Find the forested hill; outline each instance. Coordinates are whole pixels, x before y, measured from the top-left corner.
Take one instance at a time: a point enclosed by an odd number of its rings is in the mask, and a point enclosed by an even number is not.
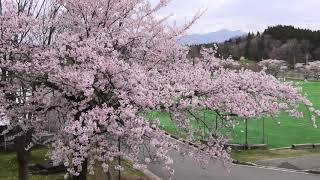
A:
[[[234,59],[240,59],[240,57],[244,57],[251,60],[258,61],[262,59],[269,59],[267,58],[285,60],[292,65],[298,62],[305,62],[309,61],[320,60],[320,31],[312,31],[312,30],[296,28],[292,26],[288,26],[278,25],[279,26],[270,27],[266,29],[263,33],[250,33],[244,36],[231,39],[222,43],[218,43],[218,53],[224,57],[229,57],[227,56],[232,55]],[[204,45],[197,45],[193,46],[189,56],[199,56],[201,46],[211,47],[214,44],[206,44]]]

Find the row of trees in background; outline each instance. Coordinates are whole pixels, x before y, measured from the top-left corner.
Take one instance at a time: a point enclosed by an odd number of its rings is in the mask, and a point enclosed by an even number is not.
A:
[[[158,123],[150,123],[139,114],[152,110],[169,112],[173,121],[188,134],[187,141],[192,141],[197,134],[192,127],[192,121],[187,117],[191,114],[195,122],[206,124],[195,113],[204,109],[211,110],[228,120],[230,116],[249,117],[260,117],[266,114],[276,114],[285,111],[296,117],[302,116],[297,107],[302,102],[308,106],[314,123],[320,112],[311,107],[311,103],[290,85],[282,83],[272,76],[263,72],[254,72],[250,70],[232,70],[227,68],[238,64],[230,59],[225,60],[216,58],[214,49],[201,49],[201,59],[187,59],[188,48],[177,44],[176,39],[184,33],[199,16],[197,15],[186,25],[173,28],[163,24],[164,19],[157,19],[155,13],[167,5],[168,1],[162,0],[153,8],[148,1],[142,0],[22,0],[0,0],[0,65],[1,71],[0,90],[0,126],[6,127],[2,134],[7,134],[15,141],[19,168],[19,180],[27,180],[28,160],[32,146],[39,137],[48,134],[48,125],[56,124],[56,130],[53,135],[50,156],[54,163],[63,163],[68,169],[68,175],[74,179],[85,180],[88,172],[93,173],[97,165],[101,166],[106,174],[110,175],[110,168],[122,169],[121,165],[111,165],[116,158],[126,158],[133,162],[135,168],[142,169],[152,160],[161,160],[170,172],[174,172],[170,167],[172,160],[168,154],[169,150],[178,150],[193,157],[202,164],[216,158],[227,164],[231,162],[225,145],[226,141],[223,137],[214,136],[211,131],[206,138],[209,143],[203,143],[194,149],[182,148],[175,142],[168,139]],[[151,147],[154,157],[141,158],[140,154],[147,147]]]
[[[265,72],[274,76],[278,78],[279,77],[284,77],[288,76],[286,74],[290,69],[289,70],[289,65],[286,61],[282,60],[271,59],[267,59],[261,61],[257,63],[257,65],[260,70],[264,69]],[[295,69],[295,72],[297,72],[303,75],[304,79],[312,79],[319,80],[320,78],[320,61],[314,61],[312,62],[308,62],[307,64],[303,63],[297,63],[294,65]]]
[[[320,78],[320,61],[313,61],[315,62],[310,62],[307,64],[301,63],[297,63],[295,66],[296,71],[297,71],[303,74],[305,79],[313,78],[314,79],[319,80]]]
[[[235,59],[239,59],[244,56],[247,59],[253,60],[258,62],[264,59],[281,59],[286,61],[292,69],[296,63],[308,63],[308,61],[314,61],[320,59],[320,31],[314,31],[306,29],[302,29],[296,28],[292,26],[286,26],[278,25],[280,26],[271,27],[267,28],[263,33],[250,33],[245,36],[233,38],[223,43],[218,44],[219,48],[217,53],[226,58],[230,55]],[[204,45],[197,45],[193,46],[190,52],[189,56],[198,56],[202,46],[207,47],[213,47],[213,44],[208,44]]]

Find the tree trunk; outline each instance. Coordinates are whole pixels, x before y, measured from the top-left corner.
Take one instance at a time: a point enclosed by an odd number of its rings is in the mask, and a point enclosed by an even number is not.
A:
[[[83,162],[82,166],[82,170],[79,175],[80,176],[73,176],[72,180],[86,180],[87,178],[87,159]]]
[[[18,154],[18,168],[19,176],[19,180],[28,180],[28,164],[29,156],[27,151],[27,153],[23,152],[19,153]]]
[[[105,174],[107,174],[107,178],[108,180],[112,180],[112,175],[110,170]]]
[[[293,69],[295,69],[296,59],[296,55],[294,55],[293,60]]]
[[[30,153],[30,151],[25,149],[28,145],[30,143],[31,137],[31,133],[26,133],[28,134],[24,134],[15,138],[15,146],[17,155],[18,167],[18,173],[19,180],[28,180],[28,165]]]

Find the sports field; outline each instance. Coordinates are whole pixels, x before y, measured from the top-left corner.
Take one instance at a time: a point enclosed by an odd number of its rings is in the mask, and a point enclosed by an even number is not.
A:
[[[304,113],[304,118],[300,119],[295,119],[284,113],[279,115],[279,117],[270,117],[262,119],[248,119],[248,144],[257,143],[267,143],[270,148],[285,147],[293,144],[306,143],[320,143],[320,128],[314,128],[310,122],[310,117],[305,107],[301,107],[301,109]],[[314,105],[315,108],[320,109],[320,82],[307,82],[301,81],[300,84],[303,90]],[[223,129],[224,132],[228,132],[228,136],[230,139],[230,143],[245,143],[245,123],[243,119],[237,119],[236,126]],[[162,112],[152,112],[147,115],[151,119],[157,117],[160,119],[161,125],[165,130],[171,133],[183,135],[182,131],[177,129],[170,119],[169,114]],[[206,121],[210,126],[210,128],[215,128],[215,114],[211,112],[200,112],[198,115]],[[204,128],[203,126],[199,126],[194,122],[194,128]],[[318,125],[320,125],[320,120],[318,117]],[[222,122],[218,121],[220,127]],[[264,123],[264,132],[263,129],[263,121]]]

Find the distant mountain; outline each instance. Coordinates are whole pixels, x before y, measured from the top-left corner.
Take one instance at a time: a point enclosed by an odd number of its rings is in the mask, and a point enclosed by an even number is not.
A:
[[[226,41],[221,43],[217,43],[218,47],[218,55],[226,58],[231,55],[234,59],[238,60],[244,57],[249,60],[260,61],[264,59],[275,59],[284,60],[289,63],[292,68],[297,63],[307,63],[313,61],[320,60],[320,30],[301,29],[297,27],[284,25],[278,25],[276,26],[269,27],[262,32],[253,33],[251,32],[243,36],[230,39]],[[193,45],[189,53],[189,57],[200,57],[200,52],[202,47],[214,47],[214,43],[209,44]]]
[[[216,43],[220,43],[232,38],[245,35],[246,33],[240,30],[234,31],[224,29],[222,30],[205,34],[194,34],[183,36],[183,37],[179,39],[179,43],[183,44],[192,45],[199,44]]]

